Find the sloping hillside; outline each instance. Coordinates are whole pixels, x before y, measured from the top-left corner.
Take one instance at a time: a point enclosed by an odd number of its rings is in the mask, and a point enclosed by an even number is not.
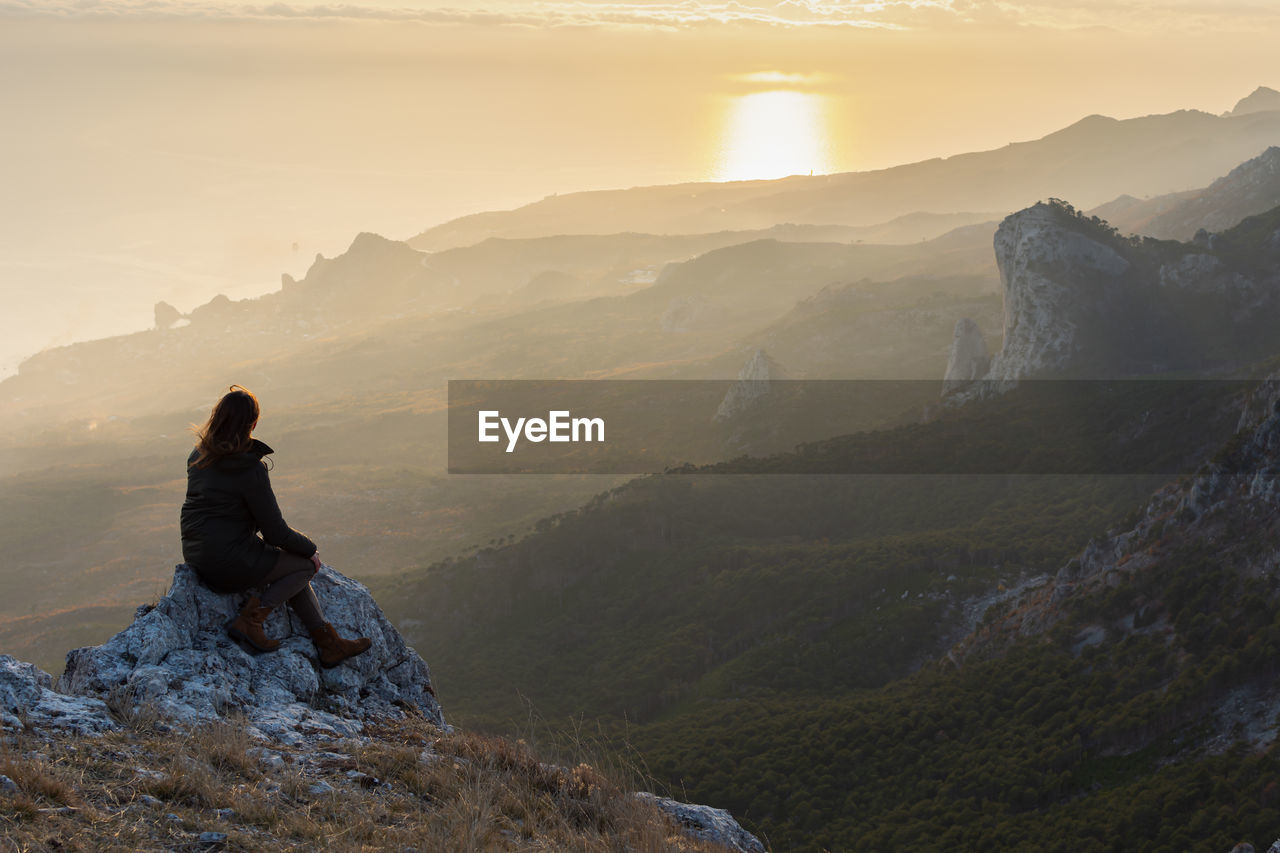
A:
[[[1272,146],[1258,156],[1241,164],[1205,188],[1140,200],[1127,195],[1090,211],[1111,223],[1124,233],[1136,233],[1163,239],[1191,240],[1200,229],[1212,232],[1226,230],[1247,217],[1264,213],[1280,204],[1280,147]]]

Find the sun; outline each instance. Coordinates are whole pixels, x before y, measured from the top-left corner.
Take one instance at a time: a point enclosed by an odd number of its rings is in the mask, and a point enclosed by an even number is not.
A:
[[[826,97],[819,94],[790,90],[778,89],[735,96],[727,109],[716,177],[720,181],[770,179],[799,174],[832,172]]]

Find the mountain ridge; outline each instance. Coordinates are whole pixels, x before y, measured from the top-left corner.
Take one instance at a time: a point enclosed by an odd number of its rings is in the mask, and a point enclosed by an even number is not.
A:
[[[1089,211],[1109,221],[1123,231],[1164,239],[1191,240],[1199,230],[1220,231],[1232,227],[1248,216],[1260,214],[1280,204],[1280,147],[1272,146],[1258,156],[1238,165],[1206,187],[1142,200],[1129,196],[1123,196]]]
[[[554,232],[649,231],[673,233],[759,227],[781,221],[857,225],[919,211],[942,213],[964,209],[1015,210],[1037,197],[1070,197],[1090,208],[1124,192],[1137,196],[1155,195],[1205,184],[1280,139],[1280,110],[1225,117],[1192,110],[1181,111],[1122,120],[1092,115],[1039,139],[979,152],[968,152],[872,171],[727,184],[696,183],[557,195],[510,211],[496,211],[464,217],[430,228],[410,240],[416,246],[433,249],[472,243],[489,236],[531,236]],[[989,180],[994,174],[1017,175],[1014,186]],[[889,200],[872,207],[866,200],[872,197]]]

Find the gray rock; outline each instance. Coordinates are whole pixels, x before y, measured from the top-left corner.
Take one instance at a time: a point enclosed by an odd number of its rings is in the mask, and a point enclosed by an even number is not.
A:
[[[755,836],[744,829],[727,811],[703,805],[688,804],[646,792],[638,792],[635,796],[656,806],[675,820],[686,834],[695,839],[719,844],[738,853],[766,853],[765,847]]]
[[[281,753],[276,751],[260,747],[255,747],[248,750],[247,754],[258,759],[260,763],[269,769],[274,771],[284,769],[287,765],[287,761]]]
[[[6,795],[18,793],[19,789],[16,783],[6,775],[0,775],[0,794],[6,794]]]
[[[96,698],[64,695],[52,689],[52,677],[33,665],[16,659],[8,655],[0,655],[0,711],[4,712],[5,724],[11,727],[25,718],[27,727],[56,729],[83,734],[95,734],[118,728],[104,702]]]
[[[1193,291],[1217,295],[1229,295],[1248,298],[1257,288],[1257,284],[1252,280],[1238,273],[1225,269],[1216,255],[1192,252],[1161,266],[1158,272],[1158,282],[1161,287],[1174,290]]]
[[[389,784],[374,776],[357,770],[348,770],[345,774],[347,778],[365,788],[390,788]]]
[[[770,393],[770,385],[771,381],[788,379],[788,372],[762,349],[757,349],[741,368],[736,381],[727,392],[712,420],[721,422],[734,419],[749,409],[761,398]]]
[[[972,382],[983,377],[989,368],[991,359],[985,339],[978,325],[969,318],[961,318],[955,325],[952,344],[943,383],[943,395],[948,394],[966,387]]]
[[[333,794],[335,790],[332,785],[322,780],[311,784],[308,789],[309,793],[315,796],[323,796]]]
[[[1068,368],[1082,345],[1079,335],[1082,327],[1091,326],[1098,299],[1082,299],[1081,288],[1102,289],[1129,270],[1129,262],[1109,246],[1088,237],[1063,220],[1063,214],[1050,205],[1040,203],[1007,217],[999,226],[993,242],[1004,291],[1005,322],[1002,349],[994,358],[986,379],[1008,384],[1030,376],[1050,374]]]
[[[72,650],[60,686],[75,696],[105,697],[115,693],[137,706],[150,705],[164,718],[187,726],[241,712],[249,721],[252,734],[291,744],[318,737],[358,736],[366,719],[402,716],[406,708],[415,708],[443,728],[445,720],[432,692],[429,669],[391,624],[363,585],[325,566],[312,582],[327,617],[344,636],[368,636],[374,641],[371,650],[332,669],[322,669],[306,630],[286,606],[275,611],[266,622],[267,633],[282,642],[278,651],[257,655],[249,654],[227,636],[223,625],[237,613],[242,597],[213,592],[185,565],[177,566],[169,594],[103,645]]]
[[[52,687],[52,677],[32,664],[20,661],[8,655],[0,655],[0,706],[14,713],[18,713],[35,704],[40,700],[43,691]]]
[[[1222,266],[1221,262],[1215,255],[1192,252],[1182,256],[1175,261],[1162,265],[1157,275],[1162,288],[1187,289],[1198,287],[1203,281],[1219,272]]]
[[[199,834],[197,839],[198,843],[208,845],[215,845],[224,843],[228,837],[226,833],[211,831],[206,831]]]

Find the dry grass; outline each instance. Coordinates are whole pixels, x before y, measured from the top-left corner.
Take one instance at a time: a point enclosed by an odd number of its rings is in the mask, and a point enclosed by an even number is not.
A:
[[[526,742],[466,733],[445,734],[418,718],[384,725],[364,743],[340,741],[315,749],[274,747],[287,761],[276,770],[261,761],[241,724],[212,725],[189,732],[160,732],[144,714],[136,727],[98,737],[13,735],[0,742],[0,771],[18,785],[18,793],[0,795],[0,851],[160,851],[164,850],[487,851],[718,851],[722,848],[686,839],[657,809],[633,797],[617,779],[582,762],[571,769],[544,763]],[[226,841],[215,847],[199,843],[199,834],[208,831],[226,833]],[[317,757],[325,749],[337,755]]]

